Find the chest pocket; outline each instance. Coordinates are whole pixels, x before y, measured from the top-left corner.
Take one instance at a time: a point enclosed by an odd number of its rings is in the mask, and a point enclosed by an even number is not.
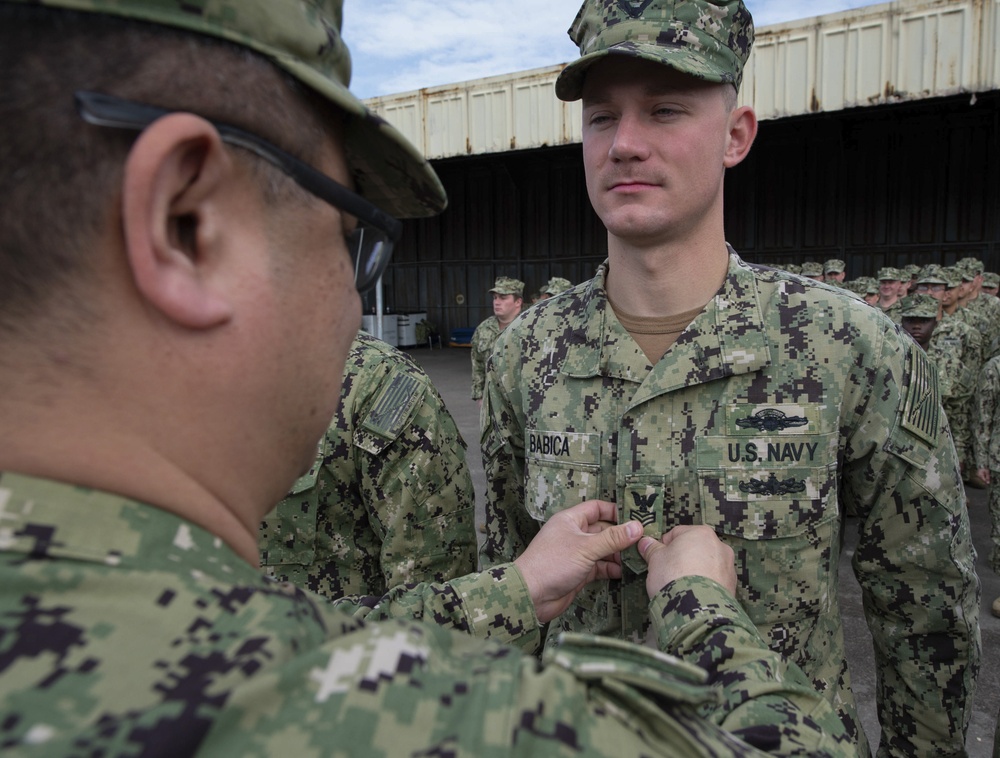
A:
[[[726,434],[703,437],[697,441],[697,474],[703,519],[735,550],[739,583],[738,595],[756,623],[783,622],[824,612],[830,605],[833,567],[838,555],[839,513],[836,472],[838,436],[835,430],[824,430],[825,406],[734,406],[729,409]]]
[[[598,498],[601,491],[601,453],[602,435],[598,433],[581,433],[528,429],[525,438],[525,507],[532,518],[544,522],[553,514],[586,500]]]

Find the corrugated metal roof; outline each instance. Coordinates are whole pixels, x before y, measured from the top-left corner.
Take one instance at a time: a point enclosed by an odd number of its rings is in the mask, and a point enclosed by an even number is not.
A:
[[[900,0],[890,3],[760,28],[746,70],[740,100],[752,104],[760,120],[1000,89],[1000,0]],[[561,65],[368,99],[366,104],[397,127],[431,159],[580,143],[580,103],[564,103],[555,97],[554,81],[562,69]]]

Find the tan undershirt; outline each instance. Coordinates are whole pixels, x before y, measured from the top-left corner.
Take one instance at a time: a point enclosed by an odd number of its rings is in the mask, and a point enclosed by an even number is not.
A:
[[[656,365],[666,352],[676,341],[685,328],[704,310],[704,306],[669,317],[643,317],[625,313],[609,299],[609,303],[620,322],[640,347],[652,365]]]

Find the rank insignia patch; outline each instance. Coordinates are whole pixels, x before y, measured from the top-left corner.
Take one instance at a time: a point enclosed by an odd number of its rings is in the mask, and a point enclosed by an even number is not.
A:
[[[651,0],[618,0],[618,4],[622,11],[633,18],[639,18],[648,5],[653,1]]]

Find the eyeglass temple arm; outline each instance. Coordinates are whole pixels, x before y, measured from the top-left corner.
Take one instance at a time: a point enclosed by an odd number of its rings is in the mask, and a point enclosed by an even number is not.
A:
[[[262,139],[253,134],[228,124],[206,119],[215,127],[224,141],[248,150],[287,174],[306,190],[320,197],[337,194],[337,207],[384,230],[395,243],[401,237],[402,222],[372,204],[365,202],[356,194],[274,145],[264,145]],[[74,94],[78,111],[86,123],[100,126],[141,131],[158,119],[172,112],[166,109],[89,91],[78,91]]]

